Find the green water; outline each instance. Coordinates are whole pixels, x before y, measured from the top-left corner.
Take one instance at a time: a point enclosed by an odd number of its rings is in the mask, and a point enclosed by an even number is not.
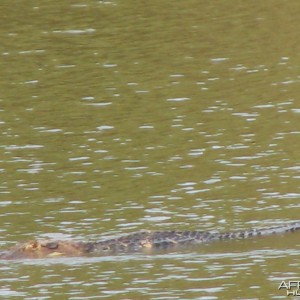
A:
[[[299,219],[299,133],[300,24],[298,20],[300,5],[297,1],[280,2],[204,1],[91,1],[3,1],[0,5],[0,177],[1,248],[5,248],[18,241],[39,237],[96,239],[104,235],[112,236],[144,229],[156,230],[169,229],[229,230],[268,226]],[[210,245],[197,250],[157,255],[139,255],[73,260],[66,259],[2,263],[0,267],[0,293],[7,299],[141,299],[253,299],[286,298],[286,291],[278,291],[278,284],[283,280],[299,278],[299,244],[293,234],[264,240]]]

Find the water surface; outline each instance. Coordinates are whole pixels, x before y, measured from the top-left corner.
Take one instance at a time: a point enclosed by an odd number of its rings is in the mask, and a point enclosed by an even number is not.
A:
[[[1,132],[0,157],[0,184],[1,246],[7,247],[18,241],[36,237],[54,237],[94,239],[146,229],[154,230],[171,229],[227,230],[278,225],[285,222],[299,219],[299,98],[299,5],[297,1],[270,1],[264,3],[216,1],[212,3],[201,1],[75,1],[64,3],[56,1],[5,1],[1,3],[0,50],[0,120]],[[260,241],[230,243],[174,254],[121,256],[108,258],[6,263],[1,264],[1,293],[8,299],[48,299],[66,294],[71,299],[92,299],[97,298],[136,299],[142,296],[154,299],[260,299],[266,295],[281,299],[286,295],[277,289],[281,279],[299,278],[299,265],[296,258],[300,250],[294,234]]]

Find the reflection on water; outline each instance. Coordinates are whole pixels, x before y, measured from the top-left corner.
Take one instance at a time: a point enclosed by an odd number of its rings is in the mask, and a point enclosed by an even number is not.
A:
[[[0,186],[1,246],[5,247],[17,241],[34,237],[57,236],[92,238],[130,232],[142,229],[208,229],[227,230],[272,224],[298,219],[299,177],[299,117],[298,92],[300,59],[297,49],[300,7],[298,1],[258,3],[207,2],[190,0],[182,2],[166,1],[85,1],[78,3],[51,1],[18,1],[18,10],[6,0],[2,3],[3,16],[1,20],[0,117],[1,136],[0,153]],[[249,250],[238,252],[226,249],[216,256],[212,248],[206,248],[207,254],[170,254],[156,257],[104,258],[89,261],[49,263],[50,267],[29,262],[1,265],[1,294],[7,297],[47,299],[55,295],[67,295],[72,299],[90,299],[101,290],[101,297],[134,298],[147,295],[152,299],[211,299],[245,297],[252,299],[267,295],[279,296],[276,285],[271,282],[273,277],[285,277],[277,271],[285,269],[286,277],[296,275],[287,266],[297,269],[297,244],[284,248],[291,260],[287,261],[276,249],[254,254]]]

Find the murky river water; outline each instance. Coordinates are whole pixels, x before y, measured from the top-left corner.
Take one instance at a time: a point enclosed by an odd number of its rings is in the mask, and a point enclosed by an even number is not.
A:
[[[227,230],[269,226],[299,219],[300,79],[300,3],[296,1],[156,1],[96,1],[92,0],[72,1],[2,0],[0,25],[0,177],[1,248],[6,248],[21,240],[37,237],[96,239],[100,236],[113,236],[143,229],[158,230],[186,229]],[[254,240],[211,244],[200,248],[154,255],[139,254],[110,257],[4,262],[0,263],[0,294],[2,299],[172,299],[285,299],[287,291],[277,290],[281,280],[300,279],[300,242],[297,234]]]

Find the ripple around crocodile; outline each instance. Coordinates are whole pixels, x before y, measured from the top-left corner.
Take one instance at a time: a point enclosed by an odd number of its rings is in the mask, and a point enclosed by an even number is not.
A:
[[[103,255],[107,254],[130,253],[154,249],[168,249],[175,248],[179,246],[184,246],[201,244],[220,240],[243,239],[259,236],[266,236],[274,234],[278,234],[288,232],[293,232],[300,229],[300,221],[276,227],[257,229],[253,229],[242,231],[235,231],[222,233],[214,232],[192,231],[143,231],[134,233],[116,238],[93,242],[76,241],[68,240],[35,240],[21,243],[6,251],[0,252],[0,259],[8,260],[12,259],[35,258],[41,258],[61,256],[68,257],[72,257],[88,255]]]

